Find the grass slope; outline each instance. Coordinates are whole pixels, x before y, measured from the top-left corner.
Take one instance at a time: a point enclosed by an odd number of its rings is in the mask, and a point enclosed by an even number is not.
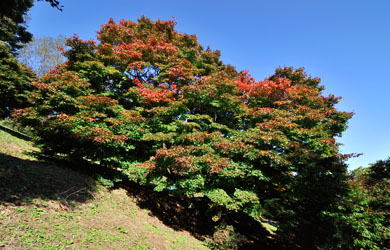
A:
[[[0,129],[0,249],[164,249],[206,249],[202,242],[193,237],[189,232],[183,230],[177,231],[163,223],[148,210],[140,207],[137,202],[137,197],[120,188],[110,191],[90,177],[81,174],[72,170],[47,163],[37,161],[28,153],[36,150],[30,142],[18,138]]]

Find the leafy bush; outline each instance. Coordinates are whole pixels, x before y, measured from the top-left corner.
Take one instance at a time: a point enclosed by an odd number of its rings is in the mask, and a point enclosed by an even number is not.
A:
[[[353,247],[357,249],[390,249],[390,167],[390,159],[383,161],[379,161],[367,168],[360,168],[353,171],[353,178],[349,181],[351,189],[348,201],[345,206],[347,219],[353,230]]]

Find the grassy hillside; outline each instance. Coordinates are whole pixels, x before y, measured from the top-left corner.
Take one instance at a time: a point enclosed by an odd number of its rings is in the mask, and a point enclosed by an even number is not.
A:
[[[17,134],[0,130],[0,249],[131,249],[206,249],[204,244],[178,225],[181,219],[191,230],[191,223],[185,215],[169,216],[162,217],[155,215],[161,212],[181,210],[182,206],[178,203],[173,204],[159,203],[157,197],[149,196],[149,201],[153,200],[156,205],[153,211],[145,205],[148,201],[142,195],[142,191],[118,188],[110,190],[97,182],[92,178],[75,171],[52,164],[37,161],[30,153],[36,150],[30,142],[17,138]],[[167,206],[164,211],[163,205]]]

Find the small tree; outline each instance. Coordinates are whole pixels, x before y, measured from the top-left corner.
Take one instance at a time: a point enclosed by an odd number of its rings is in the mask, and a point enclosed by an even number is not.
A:
[[[98,31],[98,43],[92,40],[84,41],[75,36],[66,41],[70,49],[65,52],[68,61],[42,77],[40,82],[34,82],[35,90],[31,97],[36,106],[14,113],[19,120],[35,127],[39,138],[38,143],[46,154],[66,156],[75,159],[86,159],[107,166],[121,168],[132,178],[156,184],[156,190],[175,187],[177,192],[190,196],[202,196],[211,204],[214,220],[223,219],[223,212],[229,210],[242,210],[258,219],[262,216],[272,219],[278,226],[281,238],[294,246],[309,249],[322,246],[331,247],[336,244],[330,214],[338,200],[346,191],[346,166],[335,142],[335,137],[340,136],[352,114],[338,111],[334,107],[340,98],[321,95],[324,87],[319,85],[320,79],[308,76],[302,69],[278,68],[273,75],[262,81],[257,81],[247,72],[237,72],[234,67],[221,63],[220,52],[206,49],[198,43],[195,35],[182,34],[174,30],[175,21],[154,21],[142,16],[137,22],[123,20],[116,24],[112,19]]]

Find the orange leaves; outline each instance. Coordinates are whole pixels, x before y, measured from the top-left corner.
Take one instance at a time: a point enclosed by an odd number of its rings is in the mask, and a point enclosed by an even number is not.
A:
[[[146,43],[144,48],[145,48],[149,51],[147,52],[151,52],[159,54],[165,53],[168,54],[173,54],[177,52],[177,50],[172,43],[167,42],[165,39],[158,39],[158,38],[154,36]]]
[[[218,142],[220,143],[215,143],[214,146],[215,149],[219,150],[222,154],[226,154],[230,153],[231,150],[233,146],[230,142]]]
[[[90,40],[86,41],[80,39],[77,35],[74,35],[66,40],[66,45],[71,48],[70,49],[65,51],[64,54],[68,59],[73,61],[76,60],[87,60],[92,58],[95,51],[97,47],[94,40]]]
[[[26,108],[20,109],[16,109],[12,111],[11,117],[15,119],[23,118],[23,116],[28,116],[31,111],[32,113],[33,109],[32,107],[28,107]]]
[[[157,149],[156,155],[154,159],[158,164],[157,166],[165,169],[168,168],[170,173],[175,175],[184,176],[191,172],[192,173],[198,173],[203,168],[208,169],[209,174],[218,174],[224,168],[228,166],[230,159],[225,157],[217,157],[217,155],[211,154],[205,147],[201,146],[174,146],[168,149],[163,148]]]
[[[324,142],[329,145],[331,145],[335,144],[335,139],[333,138],[329,138],[331,139],[325,139]]]
[[[138,40],[131,43],[127,43],[123,42],[118,45],[113,47],[115,52],[121,59],[129,61],[140,60],[147,55],[157,55],[165,53],[169,55],[176,53],[177,49],[171,43],[167,42],[163,39],[159,40],[155,37],[153,37],[147,41]]]
[[[183,142],[185,142],[197,145],[205,143],[206,140],[208,135],[200,132],[194,132],[192,133],[187,133],[179,136],[178,139]],[[186,123],[183,125],[187,125],[190,126],[190,125]],[[195,123],[194,126],[199,125]]]
[[[99,52],[103,55],[110,55],[113,51],[118,58],[122,60],[126,64],[132,64],[136,62],[142,63],[142,61],[146,59],[151,60],[153,57],[156,62],[160,56],[164,54],[167,55],[172,55],[177,52],[177,48],[163,37],[159,37],[156,35],[152,35],[149,37],[137,37],[134,29],[137,24],[135,23],[122,20],[117,25],[111,18],[109,23],[103,26],[102,30],[99,33],[99,38],[102,42],[99,46]],[[135,68],[140,71],[140,68],[138,64],[129,65],[129,68]]]
[[[128,141],[129,137],[122,135],[116,135],[112,133],[113,132],[108,129],[102,128],[95,128],[90,131],[90,133],[91,135],[87,138],[95,142],[100,143],[107,143],[112,142],[116,144],[123,144],[127,139]]]
[[[175,81],[176,80],[180,77],[184,76],[185,75],[187,74],[183,71],[181,66],[180,65],[176,65],[174,66],[170,69],[169,74],[170,79]]]
[[[169,89],[168,88],[168,87],[164,85],[156,89],[153,85],[149,85],[149,87],[147,87],[141,83],[137,78],[133,82],[138,86],[137,91],[139,91],[139,94],[142,98],[142,102],[145,104],[159,103],[163,103],[170,102],[175,100],[174,96],[175,92]],[[176,86],[173,86],[174,89],[176,89]]]
[[[40,90],[47,91],[53,90],[53,87],[45,83],[35,82],[31,82],[31,86],[32,85],[38,89]]]
[[[262,129],[265,130],[271,129],[272,127],[269,123],[265,122],[263,122],[255,124]]]
[[[91,95],[87,95],[89,96],[82,97],[83,101],[83,104],[87,106],[113,106],[119,103],[118,102],[118,101],[105,96]]]
[[[244,95],[249,91],[251,90],[252,86],[256,84],[256,82],[254,78],[247,72],[249,71],[245,71],[241,72],[239,79],[236,80],[235,83],[238,87],[241,93],[242,91]]]
[[[136,22],[121,20],[118,24],[111,18],[107,24],[103,25],[98,37],[100,41],[96,55],[102,61],[114,64],[117,70],[125,72],[131,80],[137,79],[143,82],[153,83],[157,87],[158,83],[175,83],[181,86],[186,84],[193,80],[195,76],[203,76],[224,68],[223,64],[219,60],[219,53],[211,51],[211,49],[204,50],[202,46],[197,43],[196,36],[190,36],[176,32],[174,28],[176,21],[172,20],[164,21],[158,20],[154,22],[143,16]],[[163,93],[154,93],[159,91],[152,91],[142,88],[143,96],[149,96],[145,99],[145,103],[155,102],[163,98],[167,91],[160,91]],[[235,69],[231,66],[230,70]]]
[[[80,45],[84,45],[86,47],[96,48],[95,41],[91,39],[92,40],[85,41],[81,39],[80,39],[78,35],[74,34],[72,37],[67,39],[67,45],[74,48],[80,46]]]
[[[262,82],[259,82],[253,92],[254,95],[267,95],[271,96],[275,98],[279,98],[283,97],[285,93],[289,91],[291,84],[290,80],[283,78],[279,78],[273,81],[267,80],[266,80]]]
[[[146,62],[142,61],[134,61],[136,62],[132,62],[128,64],[127,69],[128,70],[133,69],[138,71],[141,72],[143,71],[143,68],[146,64]]]
[[[172,20],[156,20],[155,25],[157,29],[162,31],[171,30],[173,31],[174,28],[177,23],[175,17],[172,17]]]
[[[222,170],[228,166],[229,162],[229,158],[220,158],[218,159],[212,159],[210,163],[210,174],[219,174]]]
[[[169,149],[163,148],[161,148],[157,150],[155,158],[156,162],[160,162],[165,166],[160,166],[165,168],[168,167],[171,172],[178,175],[184,175],[190,171],[194,171],[196,170],[196,166],[195,166],[191,155],[186,154],[186,148],[181,146],[176,146],[178,147],[173,147]]]
[[[251,146],[240,140],[224,140],[222,141],[215,142],[214,141],[213,146],[217,153],[223,155],[226,157],[228,156],[231,157],[234,155],[240,155],[245,152],[249,150]]]
[[[277,78],[279,79],[273,80],[275,81],[268,80],[260,81],[253,84],[251,86],[247,94],[248,98],[259,98],[266,97],[271,99],[272,100],[280,100],[286,97],[288,92],[292,89],[290,87],[291,83],[288,79]]]
[[[125,111],[121,112],[121,120],[128,122],[134,123],[138,123],[145,120],[146,119],[137,112],[138,111],[130,110],[123,110]]]
[[[118,119],[108,118],[104,120],[110,127],[115,127],[120,125],[123,124],[123,121]]]
[[[134,28],[135,28],[137,24],[136,23],[131,21],[121,20],[119,24],[116,24],[114,20],[110,18],[107,24],[102,25],[102,27],[100,31],[98,31],[98,39],[103,42],[110,43],[114,43],[118,41],[129,42],[132,40],[135,34]]]
[[[57,119],[61,122],[67,122],[70,118],[70,116],[64,113],[61,113],[57,115]]]
[[[259,107],[255,109],[253,114],[257,116],[257,115],[261,115],[268,114],[275,110],[274,108],[264,107]]]
[[[149,19],[145,17],[141,17],[143,18],[138,19],[138,23],[131,21],[121,19],[117,24],[111,17],[108,22],[109,23],[102,25],[101,31],[98,31],[98,39],[103,42],[110,43],[119,43],[123,42],[128,43],[132,43],[143,38],[149,38],[154,36],[151,34],[158,34],[159,38],[166,39],[167,33],[175,33],[174,28],[176,23],[175,19],[166,21],[158,20],[154,22]],[[164,48],[164,44],[159,44],[162,45]],[[156,45],[155,43],[150,45]]]
[[[320,92],[316,89],[314,88],[310,88],[304,85],[296,85],[292,87],[289,92],[289,97],[297,100],[304,101],[314,101],[319,99]]]
[[[127,62],[131,62],[135,60],[139,60],[142,59],[142,52],[135,50],[140,48],[140,47],[133,43],[129,44],[122,42],[122,43],[114,48],[115,54],[121,59],[126,61]]]
[[[83,95],[90,85],[90,83],[86,80],[79,77],[73,72],[69,71],[64,72],[48,73],[41,78],[41,82],[46,83],[52,87],[52,90],[68,92],[72,92],[78,95]]]
[[[240,77],[234,82],[237,86],[239,91],[242,95],[244,99],[257,98],[269,98],[273,100],[280,100],[288,95],[287,94],[291,89],[291,81],[285,78],[277,78],[274,80],[255,81],[255,79],[246,71],[240,73]]]
[[[166,89],[151,89],[147,88],[143,87],[145,88],[141,88],[137,89],[142,93],[139,94],[143,97],[142,101],[146,104],[164,102],[169,102],[174,100],[173,96],[172,98],[172,93],[170,90]]]

